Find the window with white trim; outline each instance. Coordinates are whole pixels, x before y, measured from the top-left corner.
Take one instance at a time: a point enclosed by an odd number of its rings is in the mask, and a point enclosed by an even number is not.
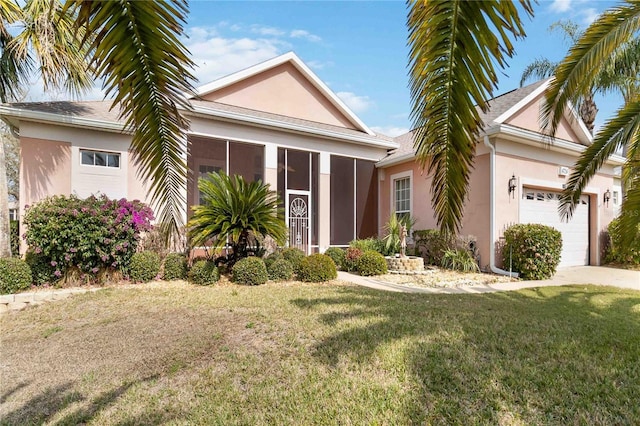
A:
[[[618,191],[613,191],[613,198],[612,196],[613,201],[613,205],[615,205],[617,206],[619,202],[619,195]]]
[[[411,192],[410,188],[411,182],[410,177],[402,177],[404,178],[394,179],[394,204],[396,216],[400,219],[401,218],[410,216],[411,212],[410,213],[411,202],[410,198],[411,196]]]
[[[120,154],[116,153],[99,151],[84,150],[80,150],[81,162],[82,165],[86,165],[104,167],[116,168],[120,168]]]

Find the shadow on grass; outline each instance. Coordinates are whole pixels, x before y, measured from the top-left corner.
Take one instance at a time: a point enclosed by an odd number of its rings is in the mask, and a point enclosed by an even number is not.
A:
[[[83,403],[80,407],[74,409],[54,422],[58,425],[75,425],[88,423],[103,411],[116,403],[120,397],[126,393],[132,386],[157,379],[157,374],[143,379],[124,383],[113,389],[103,392],[92,398],[90,400],[74,389],[74,385],[70,382],[51,388],[46,389],[31,398],[22,406],[10,412],[0,420],[1,425],[33,425],[47,423],[54,420],[59,414],[75,403]],[[157,422],[170,420],[164,412],[146,412],[132,415],[120,424],[153,424]],[[15,392],[14,388],[11,393]]]
[[[580,287],[552,287],[514,292],[474,295],[426,295],[389,293],[346,288],[336,297],[297,299],[291,302],[304,310],[317,311],[321,322],[332,328],[313,348],[314,357],[335,369],[342,361],[383,364],[386,369],[403,372],[400,378],[407,388],[403,410],[411,421],[417,423],[475,423],[508,424],[521,421],[528,423],[633,423],[640,420],[640,367],[640,293],[615,289]],[[402,351],[402,356],[385,357],[385,351]],[[384,365],[387,359],[391,359],[404,365]]]

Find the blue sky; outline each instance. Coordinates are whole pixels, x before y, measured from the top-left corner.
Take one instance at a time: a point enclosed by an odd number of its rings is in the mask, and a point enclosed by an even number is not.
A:
[[[195,73],[202,84],[289,51],[294,51],[368,125],[377,131],[394,136],[409,129],[410,102],[407,73],[407,55],[406,4],[401,1],[307,1],[303,2],[191,1],[186,31],[189,37],[184,40],[198,66]],[[568,47],[559,34],[549,32],[548,28],[553,22],[563,19],[570,19],[585,27],[601,12],[616,2],[585,0],[539,1],[535,8],[534,19],[525,18],[526,39],[516,43],[517,55],[509,61],[510,66],[500,74],[498,94],[518,88],[522,69],[535,58],[546,57],[552,60],[561,60]],[[621,100],[616,95],[596,98],[600,110],[597,125],[614,112]],[[86,98],[96,98],[100,92],[96,90]]]

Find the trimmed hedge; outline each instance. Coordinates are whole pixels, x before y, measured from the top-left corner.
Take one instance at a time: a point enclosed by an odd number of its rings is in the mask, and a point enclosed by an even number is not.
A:
[[[631,245],[627,248],[623,248],[620,242],[622,238],[621,234],[618,228],[619,224],[619,218],[615,218],[608,226],[608,230],[610,241],[610,246],[606,258],[607,262],[629,265],[640,265],[640,224],[638,227],[638,231]]]
[[[337,274],[336,265],[330,257],[324,254],[314,254],[304,258],[301,262],[299,270],[297,273],[299,280],[307,282],[325,282],[337,278]]]
[[[293,267],[294,271],[297,273],[300,263],[305,257],[305,253],[301,250],[297,248],[291,247],[286,247],[281,250],[282,257],[286,260],[290,262]]]
[[[240,284],[251,285],[260,285],[266,283],[268,276],[267,270],[264,262],[261,258],[255,257],[248,257],[242,259],[235,263],[232,269],[233,281]]]
[[[503,263],[505,268],[509,268],[511,254],[513,270],[519,272],[521,278],[527,280],[540,280],[552,277],[560,261],[562,246],[562,237],[559,231],[551,227],[538,224],[518,224],[510,227],[504,232],[505,244],[503,251]]]
[[[289,280],[293,277],[294,273],[293,267],[290,262],[284,259],[279,259],[270,264],[268,268],[268,276],[270,280],[277,281],[285,281]]]
[[[181,280],[186,278],[187,274],[187,259],[185,255],[180,253],[171,253],[166,256],[164,263],[163,280]]]
[[[283,255],[281,250],[277,250],[265,257],[263,257],[263,261],[264,261],[267,268],[268,269],[275,261],[279,260],[284,259]]]
[[[362,252],[369,251],[375,251],[384,254],[385,246],[384,248],[385,242],[376,238],[371,237],[364,239],[357,239],[350,242],[349,245],[351,247],[360,249]]]
[[[345,261],[346,253],[342,248],[336,247],[329,247],[324,254],[332,258],[338,269],[344,269],[344,265]]]
[[[371,250],[367,250],[360,257],[357,262],[357,271],[360,275],[365,276],[381,275],[387,273],[387,264],[384,256],[376,251]]]
[[[362,256],[363,252],[361,249],[354,247],[348,247],[345,253],[345,259],[343,263],[343,269],[349,272],[353,272],[357,271],[357,264],[360,257]]]
[[[208,285],[215,284],[219,280],[220,276],[218,268],[213,261],[205,260],[196,260],[193,264],[191,268],[188,273],[188,280],[194,284],[203,285]]]
[[[130,260],[129,269],[129,277],[134,282],[148,282],[157,277],[160,271],[161,263],[161,258],[157,253],[150,251],[146,251],[144,252],[134,253]]]
[[[23,260],[15,258],[0,258],[0,294],[6,294],[15,293],[29,288],[32,282],[32,277],[29,265]]]

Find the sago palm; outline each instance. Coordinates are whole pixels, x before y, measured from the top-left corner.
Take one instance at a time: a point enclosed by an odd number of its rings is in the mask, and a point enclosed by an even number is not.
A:
[[[487,102],[493,95],[498,79],[496,66],[505,67],[507,56],[513,56],[514,48],[511,39],[525,36],[518,8],[515,3],[508,1],[463,1],[453,0],[431,1],[409,1],[408,19],[410,54],[410,88],[413,106],[411,116],[415,133],[414,147],[419,164],[433,176],[431,187],[432,203],[437,221],[442,231],[451,233],[459,230],[475,154],[476,141],[483,126],[476,104],[483,112],[488,110]],[[527,15],[533,14],[529,0],[520,0],[520,5]]]
[[[199,179],[198,186],[203,201],[201,205],[193,206],[193,215],[188,224],[189,234],[192,244],[196,246],[210,244],[215,249],[222,249],[229,243],[232,249],[229,263],[233,264],[238,258],[246,257],[250,236],[270,236],[280,244],[285,244],[287,229],[282,217],[282,213],[278,209],[278,197],[276,192],[270,190],[268,184],[264,184],[260,181],[248,183],[240,176],[231,177],[220,171],[220,173],[210,173],[203,178]]]
[[[547,102],[543,112],[550,132],[554,134],[559,125],[564,110],[587,92],[594,84],[612,56],[624,45],[638,46],[638,31],[640,31],[640,1],[629,0],[603,13],[584,33],[557,69],[556,76],[547,93]],[[630,93],[629,100],[604,124],[589,147],[581,155],[569,180],[561,200],[561,208],[564,216],[571,216],[585,187],[611,154],[626,145],[626,161],[625,168],[631,172],[626,183],[626,193],[622,204],[620,225],[625,244],[629,244],[638,232],[640,221],[640,174],[637,173],[640,156],[640,93]],[[624,74],[624,69],[620,69],[617,73]],[[638,84],[636,75],[634,84]]]

